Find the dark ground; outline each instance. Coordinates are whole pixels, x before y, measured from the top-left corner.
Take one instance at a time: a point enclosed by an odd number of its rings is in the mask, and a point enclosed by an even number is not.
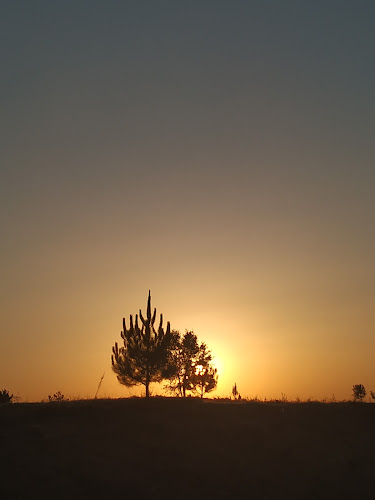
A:
[[[134,398],[121,400],[101,400],[52,403],[23,403],[0,406],[0,496],[1,500],[34,498],[45,499],[104,499],[108,498],[131,499],[251,499],[354,499],[375,498],[375,404],[347,403],[272,403],[205,401],[190,399],[155,398],[148,400]]]

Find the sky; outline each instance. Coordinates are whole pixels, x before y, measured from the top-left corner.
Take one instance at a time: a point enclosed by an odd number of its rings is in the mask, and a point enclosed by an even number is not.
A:
[[[24,401],[40,401],[59,390],[68,398],[93,397],[103,374],[100,397],[124,397],[144,393],[144,388],[130,389],[120,385],[111,369],[111,348],[120,338],[123,317],[145,310],[150,289],[153,307],[178,331],[192,330],[211,349],[219,369],[219,385],[213,396],[228,397],[235,382],[243,397],[303,399],[350,399],[353,384],[364,384],[368,392],[375,389],[374,355],[375,351],[375,173],[374,134],[375,104],[375,3],[371,0],[294,1],[146,0],[117,2],[113,0],[3,1],[0,8],[0,170],[0,275],[0,385]],[[152,394],[163,394],[163,387],[154,385]]]

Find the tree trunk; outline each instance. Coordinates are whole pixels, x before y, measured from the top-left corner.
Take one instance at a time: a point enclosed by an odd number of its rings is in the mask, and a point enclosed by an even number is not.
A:
[[[149,398],[150,397],[149,388],[150,380],[150,376],[148,371],[147,369],[146,376],[145,386],[146,388],[146,398]]]

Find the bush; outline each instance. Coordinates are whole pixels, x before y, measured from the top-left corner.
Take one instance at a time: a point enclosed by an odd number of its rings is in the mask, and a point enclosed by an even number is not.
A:
[[[9,392],[5,389],[4,389],[0,391],[0,404],[2,404],[11,403],[14,397],[14,396],[9,394]]]
[[[353,396],[355,400],[360,400],[361,402],[366,395],[366,391],[365,387],[361,384],[356,384],[358,385],[353,385]]]
[[[56,393],[51,396],[52,395],[48,395],[48,400],[49,402],[53,402],[66,401],[66,400],[63,394],[59,391],[56,392]]]

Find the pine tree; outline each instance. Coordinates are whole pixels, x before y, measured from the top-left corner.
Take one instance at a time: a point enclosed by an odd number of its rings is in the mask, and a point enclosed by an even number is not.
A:
[[[134,325],[132,315],[130,315],[130,329],[126,328],[125,318],[123,321],[123,329],[121,336],[123,340],[124,346],[119,348],[116,342],[112,349],[112,369],[116,373],[118,381],[125,386],[129,387],[141,384],[145,386],[146,390],[146,397],[150,397],[149,387],[151,382],[160,382],[166,375],[166,371],[169,349],[172,339],[169,321],[165,333],[163,327],[163,317],[161,313],[159,327],[156,331],[154,327],[156,316],[156,308],[151,315],[151,295],[149,290],[147,309],[147,316],[144,318],[140,309],[139,316],[142,325],[140,329],[138,322],[138,315],[136,315]]]

